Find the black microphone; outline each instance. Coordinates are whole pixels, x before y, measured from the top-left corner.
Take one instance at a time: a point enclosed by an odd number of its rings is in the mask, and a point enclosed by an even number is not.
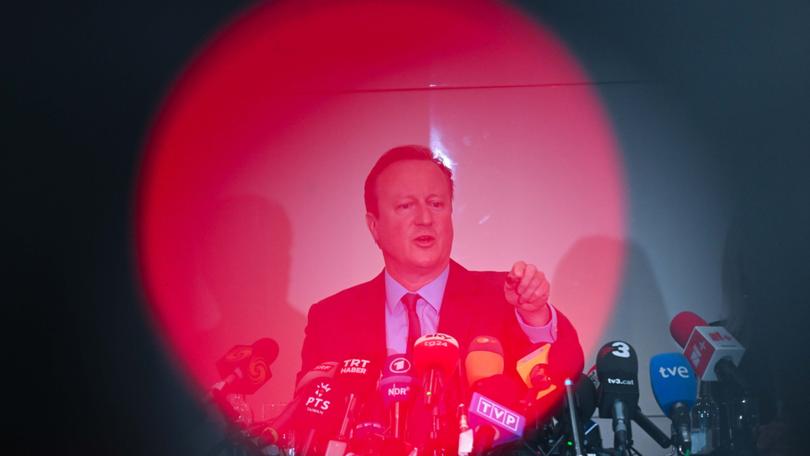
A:
[[[334,379],[325,378],[314,382],[303,389],[303,394],[304,401],[303,405],[299,410],[298,417],[299,429],[304,429],[304,438],[301,450],[302,456],[314,453],[321,453],[318,448],[323,439],[330,435],[333,435],[337,427],[340,415],[341,398],[337,390],[337,385]]]
[[[289,427],[293,424],[298,414],[299,409],[303,404],[312,385],[319,381],[327,379],[332,379],[335,375],[337,368],[337,362],[328,361],[319,364],[302,376],[295,387],[293,399],[286,406],[279,415],[274,418],[267,423],[263,423],[262,431],[270,435],[282,436]]]
[[[636,352],[626,341],[613,341],[604,345],[598,352],[596,364],[596,370],[599,383],[598,394],[600,418],[611,418],[614,435],[614,449],[617,455],[623,456],[629,454],[629,449],[632,445],[632,437],[630,421],[638,406],[639,392],[637,375],[638,371],[638,362]]]
[[[385,362],[379,386],[379,391],[382,397],[385,409],[389,411],[390,437],[396,440],[404,439],[407,420],[414,394],[414,378],[412,374],[412,363],[407,355],[397,354],[388,357]]]
[[[269,338],[262,338],[250,345],[238,345],[233,347],[221,358],[216,363],[217,370],[223,380],[215,384],[211,389],[207,397],[208,400],[217,395],[223,395],[232,393],[245,394],[253,394],[272,377],[270,366],[278,356],[279,348],[277,342]]]
[[[360,402],[365,401],[375,390],[381,372],[369,359],[359,358],[350,358],[345,360],[339,365],[336,377],[339,392],[345,399],[345,412],[337,436],[337,440],[330,440],[327,449],[327,455],[344,454],[347,443],[351,437],[350,431],[357,418]]]
[[[469,424],[474,431],[473,446],[472,454],[484,454],[493,447],[516,441],[522,438],[526,425],[526,417],[518,411],[522,399],[526,394],[526,388],[520,381],[511,376],[500,374],[480,379],[471,387],[472,393],[469,403],[468,416]]]

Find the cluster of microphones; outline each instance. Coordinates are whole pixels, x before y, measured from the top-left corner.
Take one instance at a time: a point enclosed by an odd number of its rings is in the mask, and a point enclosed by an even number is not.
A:
[[[554,344],[544,344],[519,360],[515,366],[506,366],[501,342],[486,334],[475,338],[464,353],[454,337],[440,333],[423,336],[416,341],[410,354],[390,355],[382,365],[364,356],[322,362],[298,378],[293,399],[275,419],[245,427],[241,433],[246,452],[265,455],[496,455],[639,455],[633,446],[633,422],[656,442],[674,454],[746,454],[750,441],[742,443],[745,426],[728,417],[739,411],[728,406],[749,393],[736,368],[745,350],[723,327],[711,326],[691,312],[682,312],[672,320],[669,331],[684,351],[652,356],[648,370],[654,397],[671,424],[670,432],[661,431],[639,408],[638,359],[634,348],[625,341],[610,341],[598,351],[595,364],[587,373],[562,374],[555,366]],[[234,348],[218,364],[224,380],[213,387],[212,397],[224,397],[228,392],[252,393],[270,377],[269,365],[278,354],[278,346],[268,338],[253,345]],[[695,418],[696,405],[713,398],[697,396],[707,382],[721,384],[728,393],[720,402],[727,410],[715,409],[711,429]],[[591,419],[598,410],[598,417],[611,420],[613,448],[604,448],[598,424]]]

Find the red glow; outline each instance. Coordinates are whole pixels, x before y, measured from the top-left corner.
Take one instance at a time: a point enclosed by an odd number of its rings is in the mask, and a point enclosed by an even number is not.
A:
[[[193,61],[174,86],[151,131],[139,187],[138,244],[143,280],[160,331],[198,385],[206,387],[219,380],[214,363],[232,346],[271,336],[279,342],[280,354],[272,369],[274,378],[250,400],[258,420],[272,413],[261,406],[290,399],[307,309],[314,300],[377,274],[382,262],[362,224],[362,183],[376,156],[394,145],[416,143],[442,147],[457,162],[456,243],[453,256],[472,269],[506,269],[517,259],[537,260],[552,278],[552,301],[574,321],[587,355],[597,344],[611,311],[622,263],[624,219],[623,184],[615,142],[597,97],[575,60],[544,27],[495,2],[296,2],[255,8],[222,31]],[[527,245],[535,250],[518,259]],[[542,189],[527,195],[526,185]]]

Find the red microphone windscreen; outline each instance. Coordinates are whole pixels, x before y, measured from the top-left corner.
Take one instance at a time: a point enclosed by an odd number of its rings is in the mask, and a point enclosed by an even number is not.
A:
[[[708,326],[708,323],[695,313],[688,311],[684,311],[676,315],[672,320],[670,326],[670,332],[673,338],[682,348],[685,347],[693,329],[697,326]]]
[[[413,353],[413,360],[415,369],[419,372],[423,372],[432,369],[436,369],[446,374],[451,374],[456,368],[459,358],[459,345],[457,340],[449,335],[440,333],[421,336],[414,344]]]
[[[275,340],[268,338],[261,338],[252,345],[254,356],[261,356],[268,364],[272,364],[278,356],[279,352],[279,345]]]
[[[467,381],[471,385],[480,379],[504,373],[504,358],[502,346],[498,339],[490,336],[477,336],[470,344],[467,355],[465,359],[465,370],[467,377]]]

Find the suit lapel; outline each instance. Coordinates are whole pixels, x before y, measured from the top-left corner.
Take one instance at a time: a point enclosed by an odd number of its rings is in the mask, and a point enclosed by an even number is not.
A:
[[[467,279],[468,271],[457,263],[452,260],[450,262],[450,269],[440,312],[438,330],[440,332],[448,334],[458,339],[460,343],[469,339],[469,323],[472,317],[471,307],[467,301],[470,299],[469,287],[473,286]]]
[[[384,274],[381,273],[370,281],[364,297],[360,300],[364,304],[360,307],[364,310],[358,315],[358,321],[355,323],[360,323],[360,338],[366,341],[366,347],[370,347],[371,355],[378,358],[381,362],[387,357],[386,348],[385,313],[385,295]]]

